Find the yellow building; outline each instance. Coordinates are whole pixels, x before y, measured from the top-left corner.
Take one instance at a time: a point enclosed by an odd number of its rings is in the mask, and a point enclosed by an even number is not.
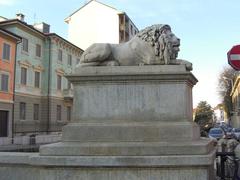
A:
[[[240,76],[239,74],[233,84],[233,87],[231,93],[233,108],[231,119],[232,126],[236,128],[240,128]]]

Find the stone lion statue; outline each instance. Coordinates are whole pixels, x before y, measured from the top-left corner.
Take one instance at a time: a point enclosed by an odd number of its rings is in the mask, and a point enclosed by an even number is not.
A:
[[[178,60],[176,59],[178,55],[180,43],[180,39],[175,36],[172,32],[170,26],[165,24],[157,24],[146,28],[142,30],[137,34],[129,41],[125,43],[118,44],[100,43],[96,43],[92,45],[81,55],[80,63],[76,66],[80,67],[89,66],[125,66],[148,65],[158,65],[181,64],[185,64],[187,70],[192,70],[192,63],[182,60]]]

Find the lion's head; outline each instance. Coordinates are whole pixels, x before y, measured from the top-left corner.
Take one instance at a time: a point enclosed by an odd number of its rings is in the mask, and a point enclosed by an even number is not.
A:
[[[180,41],[180,39],[173,34],[169,25],[160,24],[156,24],[148,27],[140,31],[136,36],[148,43],[154,48],[155,54],[160,60],[165,61],[165,64],[169,64],[171,58],[172,59],[176,59],[179,51]]]

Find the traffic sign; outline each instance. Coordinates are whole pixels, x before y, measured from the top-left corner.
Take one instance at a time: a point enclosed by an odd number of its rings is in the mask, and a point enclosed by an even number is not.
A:
[[[240,45],[235,45],[237,46],[234,46],[229,50],[227,54],[229,66],[230,64],[234,69],[239,71],[240,69]]]

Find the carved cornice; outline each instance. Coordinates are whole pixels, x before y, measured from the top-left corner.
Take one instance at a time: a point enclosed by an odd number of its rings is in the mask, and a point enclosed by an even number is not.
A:
[[[28,68],[31,67],[32,64],[27,60],[23,60],[25,61],[18,61],[18,64],[22,67]]]
[[[195,85],[198,81],[192,73],[186,70],[186,65],[161,65],[163,66],[157,65],[149,65],[147,66],[114,66],[112,67],[106,66],[84,67],[75,69],[75,73],[70,75],[64,75],[70,82],[79,84],[102,83],[125,83],[123,84],[130,83],[136,83],[149,82],[149,83],[157,81],[157,82],[176,83],[176,84],[181,83],[187,83],[191,86]]]
[[[44,67],[41,65],[37,65],[33,66],[34,71],[36,71],[40,72],[44,71]]]
[[[63,76],[65,73],[65,71],[61,68],[59,68],[54,71],[59,75]]]
[[[79,49],[73,45],[66,41],[56,36],[52,36],[54,37],[51,37],[51,42],[55,44],[57,44],[55,45],[67,51],[72,54],[76,54],[74,55],[79,56],[81,55],[83,51]]]

